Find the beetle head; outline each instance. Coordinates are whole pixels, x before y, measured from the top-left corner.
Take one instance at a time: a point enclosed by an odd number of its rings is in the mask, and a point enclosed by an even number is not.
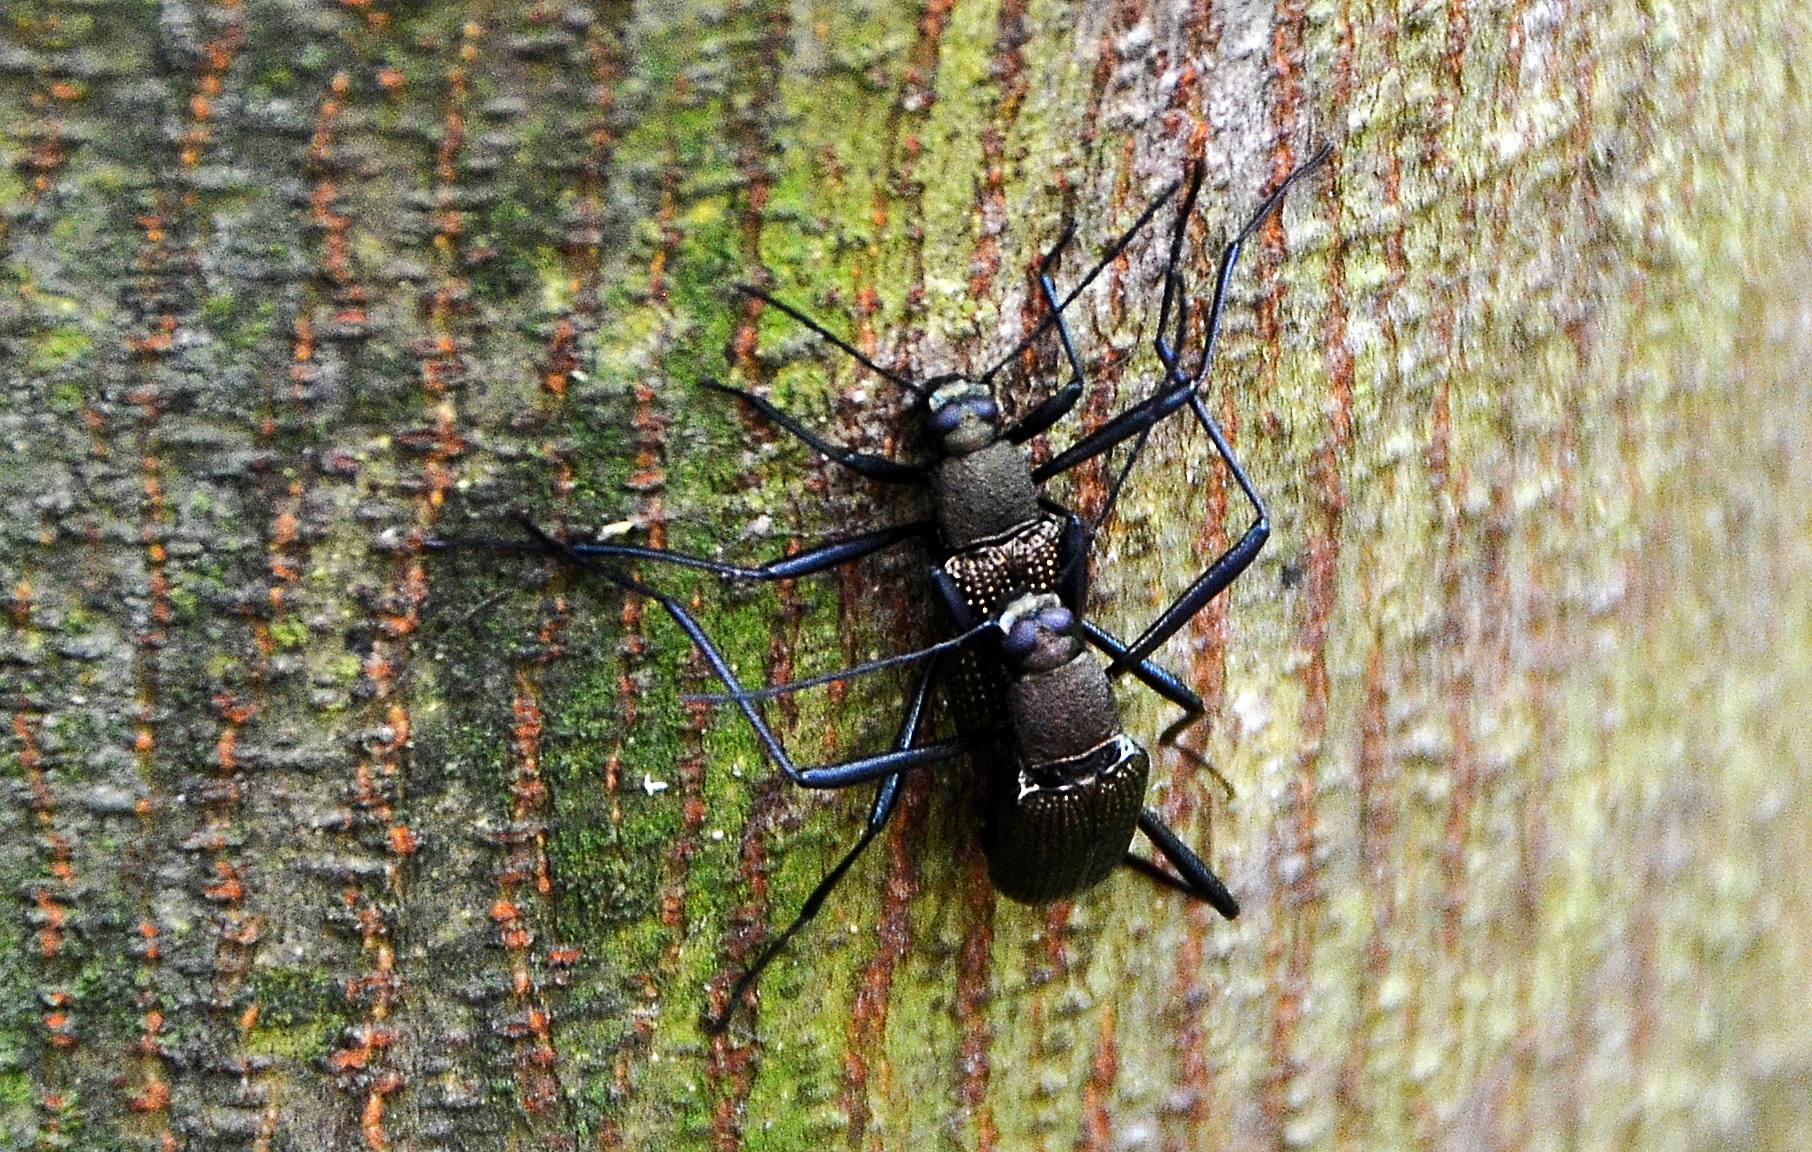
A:
[[[929,429],[940,440],[945,456],[967,455],[991,444],[999,437],[999,408],[986,387],[965,377],[949,377],[937,382],[927,401]]]
[[[1008,663],[1025,672],[1049,671],[1067,663],[1078,655],[1083,648],[1079,624],[1074,615],[1057,596],[1048,593],[1021,596],[1008,605],[1000,617],[1002,653]]]

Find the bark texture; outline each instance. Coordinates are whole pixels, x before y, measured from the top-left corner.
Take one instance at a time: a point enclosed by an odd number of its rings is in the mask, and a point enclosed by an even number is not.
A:
[[[1812,885],[1812,442],[1812,103],[1804,0],[1407,0],[620,3],[13,0],[0,20],[0,576],[4,581],[0,843],[0,1147],[102,1149],[1797,1149],[1812,1129]],[[921,774],[895,821],[721,1041],[696,1024],[857,833],[866,799],[785,787],[735,718],[680,699],[713,683],[659,608],[541,564],[422,552],[426,534],[508,531],[508,512],[746,560],[921,512],[915,494],[856,481],[697,385],[709,373],[756,386],[828,436],[902,458],[922,447],[898,392],[729,290],[741,278],[769,284],[881,359],[920,375],[985,365],[1038,320],[1031,269],[1072,218],[1071,276],[1195,155],[1210,174],[1185,261],[1199,303],[1226,232],[1323,140],[1338,151],[1251,247],[1235,283],[1209,399],[1272,505],[1275,538],[1244,581],[1159,654],[1209,700],[1193,757],[1155,752],[1153,799],[1228,878],[1247,910],[1232,926],[1126,875],[1071,905],[1034,910],[999,902],[986,885],[962,770]],[[644,567],[690,601],[750,679],[802,676],[937,636],[920,554],[908,550],[836,575],[751,593]],[[1095,551],[1093,612],[1134,633],[1246,524],[1202,433],[1174,419],[1158,433]],[[1056,446],[1150,390],[1166,214],[1073,310],[1092,387]],[[884,747],[899,717],[901,683],[881,676],[771,709],[803,759]],[[1048,341],[1003,378],[1002,403],[1020,412],[1060,379]],[[1149,742],[1169,718],[1145,692],[1124,692],[1129,731]],[[1053,491],[1098,509],[1111,473],[1088,467]]]

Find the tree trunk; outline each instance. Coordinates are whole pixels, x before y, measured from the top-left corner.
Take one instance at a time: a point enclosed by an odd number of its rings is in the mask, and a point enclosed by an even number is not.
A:
[[[8,715],[0,935],[0,1144],[7,1148],[1512,1149],[1801,1148],[1812,1125],[1812,891],[1799,871],[1812,847],[1812,500],[1812,153],[1803,2],[1045,3],[410,4],[400,0],[18,1],[0,29],[4,382],[0,568],[11,602],[0,666]],[[1157,655],[1208,700],[1208,721],[1155,759],[1152,801],[1227,878],[1246,910],[1233,924],[1128,874],[1050,909],[997,900],[976,847],[972,784],[959,766],[917,773],[897,817],[718,1040],[698,1025],[859,832],[868,796],[786,786],[734,713],[681,699],[716,683],[656,603],[542,561],[422,548],[429,535],[513,533],[517,506],[545,524],[749,561],[923,512],[921,494],[853,478],[699,381],[713,375],[757,388],[826,437],[905,460],[925,450],[905,395],[732,286],[757,281],[914,377],[984,367],[1039,321],[1035,266],[1072,219],[1065,284],[1195,155],[1209,175],[1182,261],[1199,318],[1222,243],[1288,169],[1326,141],[1336,149],[1239,265],[1207,397],[1272,508],[1273,540],[1246,577]],[[647,563],[640,577],[683,596],[749,681],[794,679],[942,636],[919,550],[752,592]],[[1207,439],[1184,415],[1161,426],[1094,547],[1091,612],[1136,634],[1247,522]],[[1090,389],[1044,453],[1150,392],[1168,208],[1070,311]],[[768,708],[801,760],[847,757],[892,741],[906,680],[887,673]],[[1049,339],[1000,377],[1002,406],[1020,413],[1064,379]],[[1141,689],[1122,693],[1128,731],[1153,746],[1168,709]],[[1090,465],[1051,492],[1100,511],[1113,471]]]

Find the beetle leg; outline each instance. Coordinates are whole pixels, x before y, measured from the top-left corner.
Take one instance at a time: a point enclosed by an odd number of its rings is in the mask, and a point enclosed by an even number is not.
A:
[[[1247,569],[1267,541],[1270,528],[1265,504],[1195,387],[1208,367],[1225,291],[1240,244],[1277,205],[1292,183],[1327,157],[1329,149],[1324,149],[1290,175],[1228,248],[1210,315],[1202,362],[1194,379],[1183,379],[1174,358],[1159,340],[1159,352],[1172,379],[1180,382],[1174,394],[1185,398],[1253,510],[1254,518],[1244,534],[1206,569],[1110,666],[1110,675],[1143,658],[1158,647]]]
[[[1065,524],[1059,547],[1059,567],[1058,594],[1075,615],[1086,622],[1090,533],[1076,514],[1064,507]]]
[[[1107,248],[1097,262],[1053,308],[1036,327],[976,378],[980,382],[985,384],[1015,360],[1059,320],[1061,314],[1133,241],[1158,210],[1176,191],[1180,184],[1172,181],[1148,204],[1131,226]],[[1049,273],[1056,257],[1070,239],[1070,230],[1066,228],[1065,234],[1040,263],[1041,277]],[[1031,432],[1021,436],[1009,434],[1008,438],[1019,442],[1037,433]]]
[[[1152,661],[1142,659],[1119,666],[1114,675],[1129,673],[1159,695],[1184,710],[1185,716],[1166,730],[1166,738],[1172,729],[1195,722],[1204,712],[1204,706],[1199,696],[1183,684],[1175,675]],[[1081,622],[1086,640],[1117,663],[1128,652],[1125,643],[1085,617]]]
[[[1210,365],[1227,288],[1243,244],[1280,205],[1292,186],[1326,159],[1332,149],[1326,147],[1287,176],[1224,250],[1212,305],[1208,314],[1201,360],[1193,377],[1184,375],[1164,335],[1174,306],[1179,345],[1187,329],[1188,306],[1177,271],[1188,218],[1200,186],[1203,170],[1199,164],[1191,169],[1189,188],[1172,242],[1155,345],[1170,387],[1140,405],[1118,415],[1033,472],[1040,481],[1067,470],[1135,436],[1135,443],[1116,475],[1094,527],[1106,520],[1155,424],[1188,403],[1252,507],[1255,517],[1241,538],[1221,555],[1129,646],[1115,655],[1107,674],[1118,675],[1139,664],[1248,568],[1270,535],[1268,513],[1259,494],[1197,391]],[[1196,718],[1188,714],[1165,733],[1170,740]],[[1201,706],[1170,697],[1188,712]],[[1154,689],[1164,693],[1165,689],[1143,676]]]
[[[826,899],[869,844],[886,826],[897,804],[903,775],[896,773],[883,777],[878,787],[863,831],[857,842],[823,878],[806,899],[788,927],[768,945],[757,959],[738,979],[718,1011],[705,1017],[702,1024],[706,1032],[714,1035],[723,1033],[745,994],[796,933],[817,915]],[[897,749],[909,749],[915,741],[924,716],[937,662],[935,657],[924,669],[895,743]]]
[[[1191,391],[1188,398],[1198,418],[1253,508],[1254,519],[1240,539],[1209,565],[1194,582],[1115,659],[1107,671],[1110,676],[1117,675],[1129,665],[1142,660],[1179,630],[1209,602],[1223,591],[1249,567],[1267,540],[1270,529],[1267,510],[1255,487],[1234,455],[1223,434],[1200,398]]]
[[[928,483],[929,471],[923,466],[902,464],[882,456],[857,451],[822,438],[766,399],[752,392],[705,378],[701,382],[706,388],[741,399],[749,404],[762,416],[791,434],[831,461],[869,479],[886,483],[923,484]]]
[[[887,367],[882,366],[849,343],[800,310],[758,287],[744,284],[736,286],[741,293],[774,307],[872,371],[898,386],[922,397],[929,395],[929,390],[924,386]]]
[[[762,715],[752,694],[742,685],[722,653],[689,611],[676,599],[605,563],[598,551],[582,552],[524,520],[526,528],[537,537],[543,548],[605,578],[618,587],[656,600],[690,639],[727,690],[727,695],[743,714],[771,759],[794,784],[809,788],[843,788],[961,756],[991,737],[988,733],[961,736],[918,747],[903,748],[833,764],[803,767],[796,764]]]
[[[1173,242],[1155,349],[1166,371],[1167,387],[1153,397],[1111,419],[1070,447],[1034,470],[1034,478],[1041,481],[1056,476],[1134,436],[1143,436],[1149,429],[1193,397],[1211,365],[1218,328],[1232,274],[1245,242],[1281,204],[1291,187],[1321,164],[1332,151],[1328,146],[1290,173],[1223,250],[1213,299],[1205,324],[1206,332],[1199,362],[1193,374],[1184,374],[1165,332],[1172,300],[1181,301],[1180,278],[1176,270],[1181,258],[1181,245],[1187,213],[1181,218]],[[1186,322],[1186,309],[1178,305],[1178,345]],[[1192,191],[1200,182],[1200,167],[1192,175]]]
[[[1215,341],[1228,286],[1242,248],[1269,216],[1278,210],[1292,187],[1320,166],[1332,153],[1332,144],[1323,147],[1309,159],[1293,169],[1259,207],[1223,250],[1219,266],[1213,300],[1205,322],[1206,332],[1200,360],[1189,381],[1196,385],[1204,378],[1212,362]],[[1158,354],[1169,370],[1175,371],[1175,359],[1164,344],[1162,321],[1158,337]],[[1167,277],[1176,278],[1181,246],[1174,248]],[[1184,333],[1180,321],[1176,344],[1181,345]],[[1167,279],[1165,299],[1169,299],[1172,293]]]
[[[1221,786],[1230,801],[1236,793],[1232,784],[1207,757],[1177,741],[1182,733],[1202,720],[1207,714],[1200,696],[1183,684],[1175,674],[1150,660],[1140,660],[1126,665],[1120,671],[1132,675],[1152,690],[1181,709],[1183,713],[1164,730],[1157,742],[1162,746],[1173,747],[1194,764],[1210,773]],[[1126,652],[1126,644],[1085,618],[1082,622],[1085,638],[1091,644],[1114,660]]]
[[[1061,346],[1071,369],[1071,379],[1061,390],[1041,402],[1014,425],[1002,434],[1003,439],[1016,444],[1024,443],[1047,430],[1070,411],[1082,396],[1087,386],[1087,378],[1063,313],[1049,269],[1059,249],[1053,249],[1040,267],[1039,284],[1059,336]],[[1070,235],[1066,231],[1064,243]]]
[[[1143,809],[1138,819],[1138,828],[1181,875],[1172,874],[1152,861],[1128,851],[1124,861],[1127,866],[1155,880],[1207,903],[1226,919],[1235,919],[1239,913],[1239,905],[1220,879],[1162,820],[1154,810]]]
[[[930,536],[935,526],[928,520],[883,528],[835,541],[754,566],[735,565],[676,551],[628,544],[549,542],[550,538],[531,526],[535,540],[515,540],[485,537],[431,539],[426,546],[437,551],[464,548],[528,552],[601,560],[647,560],[710,573],[723,578],[765,582],[796,578],[836,568],[909,540]]]

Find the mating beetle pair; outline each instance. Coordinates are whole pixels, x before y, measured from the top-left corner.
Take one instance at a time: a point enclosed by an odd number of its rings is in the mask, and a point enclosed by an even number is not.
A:
[[[1264,504],[1198,393],[1210,365],[1227,289],[1242,246],[1299,180],[1328,158],[1325,148],[1286,177],[1223,251],[1198,361],[1186,372],[1177,357],[1188,330],[1187,301],[1178,264],[1203,170],[1193,165],[1171,242],[1154,345],[1165,376],[1157,392],[1035,468],[1022,445],[1048,430],[1077,404],[1087,383],[1063,310],[1136,236],[1180,186],[1166,187],[1065,298],[1059,298],[1051,273],[1071,234],[1067,233],[1040,265],[1039,283],[1049,314],[1025,340],[978,377],[951,374],[921,384],[877,363],[806,315],[761,290],[744,288],[922,402],[937,458],[927,465],[903,464],[827,442],[754,393],[707,381],[707,387],[734,396],[835,463],[871,480],[930,487],[933,518],[873,531],[749,568],[653,547],[561,542],[533,528],[535,549],[563,555],[622,588],[655,598],[698,647],[775,763],[796,785],[828,789],[879,781],[862,836],[809,896],[798,915],[742,976],[706,1028],[719,1032],[759,974],[817,909],[894,812],[904,771],[968,755],[983,775],[982,844],[994,886],[1010,898],[1034,904],[1074,896],[1123,865],[1235,916],[1239,906],[1218,878],[1154,811],[1143,806],[1149,756],[1121,727],[1110,681],[1128,672],[1184,712],[1159,738],[1166,745],[1205,714],[1201,698],[1147,658],[1253,562],[1270,532]],[[839,567],[910,540],[930,541],[937,557],[929,578],[960,635],[929,648],[790,685],[753,691],[745,689],[702,626],[679,601],[621,570],[622,561],[650,560],[752,582],[791,579]],[[1188,405],[1253,509],[1252,524],[1129,645],[1085,618],[1090,531],[1077,515],[1038,492],[1038,484],[1134,439],[1095,525],[1102,523],[1155,423]],[[893,748],[885,752],[815,767],[796,764],[759,710],[760,697],[916,659],[924,661]],[[1006,428],[988,388],[993,378],[1054,325],[1072,376],[1067,385]],[[946,656],[954,656],[956,736],[920,745],[932,685]],[[1142,832],[1171,868],[1129,850],[1135,831]]]

